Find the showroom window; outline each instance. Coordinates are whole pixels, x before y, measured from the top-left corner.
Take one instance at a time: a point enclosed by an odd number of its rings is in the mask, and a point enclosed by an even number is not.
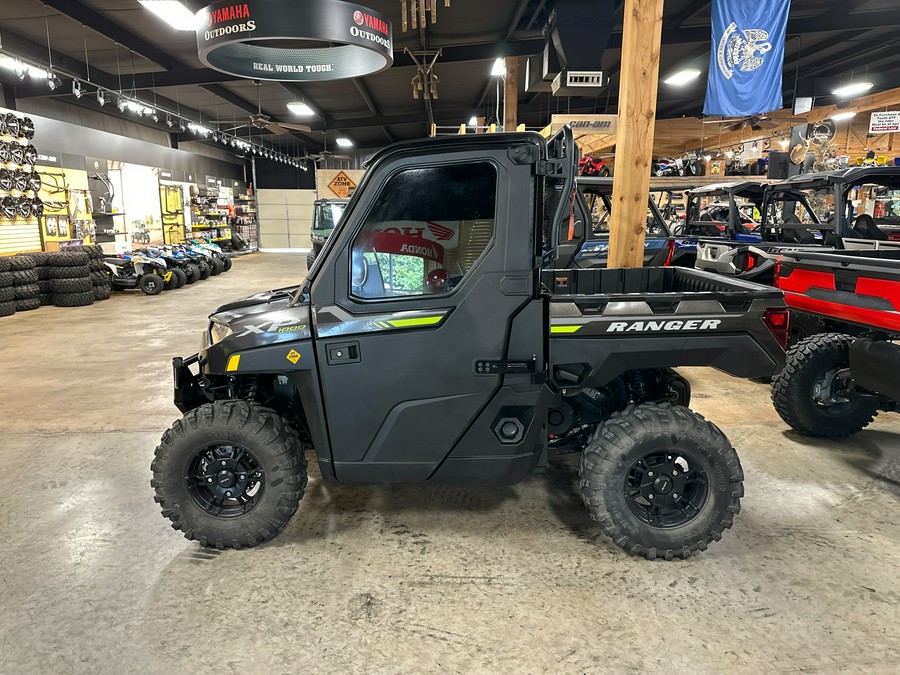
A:
[[[351,294],[365,300],[449,293],[460,283],[491,243],[494,234],[497,174],[493,164],[476,163],[409,169],[398,172],[383,187],[351,248]]]

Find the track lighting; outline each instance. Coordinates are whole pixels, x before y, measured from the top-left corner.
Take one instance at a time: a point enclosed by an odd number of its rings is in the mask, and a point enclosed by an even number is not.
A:
[[[168,128],[172,128],[174,126],[174,122],[170,115],[166,114],[166,125]]]
[[[47,84],[50,90],[54,91],[62,86],[62,82],[58,76],[52,73],[51,72],[47,80]]]
[[[16,59],[13,68],[14,72],[18,79],[23,80],[28,72],[28,68],[24,62],[20,59]]]
[[[106,102],[106,96],[104,90],[98,89],[96,93],[96,100],[99,106],[104,106]]]
[[[80,82],[76,80],[73,80],[72,85],[72,93],[76,99],[80,99],[82,96],[82,92]]]
[[[116,104],[119,111],[120,112],[124,112],[127,104],[127,102],[125,98],[121,96],[119,96],[119,97]]]

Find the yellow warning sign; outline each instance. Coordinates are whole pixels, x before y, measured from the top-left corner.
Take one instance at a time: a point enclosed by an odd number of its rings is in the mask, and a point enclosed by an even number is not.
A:
[[[328,184],[329,189],[341,198],[347,198],[356,187],[356,183],[344,172],[340,171]]]
[[[301,354],[292,348],[286,355],[286,359],[292,363],[292,364],[296,364],[299,360],[301,358]]]

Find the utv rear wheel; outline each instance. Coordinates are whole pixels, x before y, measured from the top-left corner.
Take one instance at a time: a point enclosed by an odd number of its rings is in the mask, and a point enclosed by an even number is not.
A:
[[[214,277],[220,274],[224,271],[224,265],[222,261],[216,258],[211,258],[209,262],[211,269],[211,273]]]
[[[229,257],[225,257],[223,261],[224,265],[224,270],[222,271],[227,272],[231,269],[233,265],[233,261]]]
[[[157,502],[161,505],[163,516],[172,521],[172,527],[205,546],[238,549],[263,543],[281,531],[297,509],[307,483],[306,463],[301,443],[295,431],[275,412],[256,404],[243,401],[223,401],[204,405],[189,412],[164,433],[151,467]]]
[[[740,499],[743,495],[743,473],[737,454],[726,437],[718,428],[687,408],[666,404],[643,404],[615,413],[596,430],[582,455],[581,476],[582,497],[592,517],[615,543],[629,553],[652,559],[686,558],[721,538],[723,532],[732,526],[734,515],[740,512]]]
[[[307,265],[307,270],[311,269],[314,263],[316,258],[316,254],[315,250],[308,251],[306,263]]]
[[[827,333],[813,336],[799,342],[788,350],[784,369],[773,378],[772,398],[775,409],[786,423],[801,434],[814,437],[846,437],[859,431],[871,423],[877,414],[878,402],[849,393],[837,374],[839,370],[849,367],[849,351],[853,338],[845,334]]]
[[[147,295],[157,295],[163,291],[164,283],[162,277],[152,274],[144,274],[140,280],[139,285],[142,292]]]
[[[199,271],[199,280],[205,280],[209,278],[211,273],[209,265],[204,262],[200,262],[198,265]]]

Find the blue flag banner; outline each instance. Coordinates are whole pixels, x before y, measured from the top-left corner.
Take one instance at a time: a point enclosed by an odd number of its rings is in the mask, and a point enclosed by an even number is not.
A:
[[[705,115],[742,116],[766,112],[782,108],[782,73],[786,28],[791,0],[712,0],[712,45],[704,111]]]

